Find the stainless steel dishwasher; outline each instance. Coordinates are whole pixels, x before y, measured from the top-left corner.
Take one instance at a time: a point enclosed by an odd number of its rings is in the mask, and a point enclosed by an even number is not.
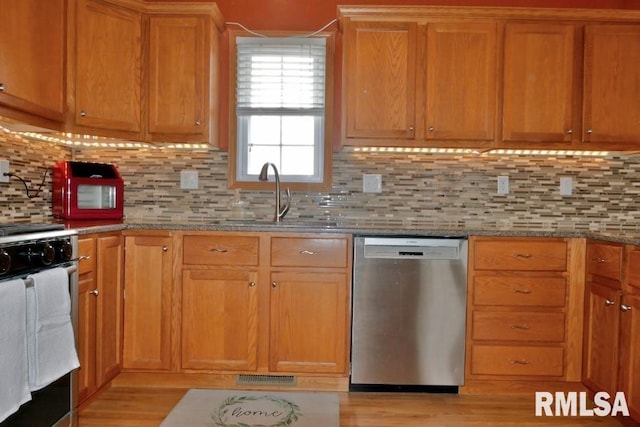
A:
[[[464,380],[465,338],[468,240],[464,238],[393,237],[356,236],[354,243],[354,255],[352,344],[350,390],[377,390],[383,387],[399,390],[428,388],[435,391],[456,392]]]

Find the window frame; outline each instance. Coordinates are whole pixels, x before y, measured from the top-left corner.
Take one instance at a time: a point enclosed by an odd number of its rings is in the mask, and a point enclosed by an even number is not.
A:
[[[324,128],[323,155],[322,161],[323,177],[322,182],[283,181],[283,186],[295,191],[326,191],[331,189],[332,177],[332,163],[334,128],[333,130],[334,110],[333,96],[334,92],[334,77],[335,35],[331,32],[321,32],[313,35],[313,37],[323,37],[326,41]],[[236,108],[236,63],[237,59],[236,38],[241,37],[255,37],[255,35],[243,30],[229,30],[229,70],[228,74],[229,118],[228,122],[229,128],[227,174],[229,188],[236,189],[261,190],[273,190],[273,182],[249,181],[239,180],[237,176],[238,145],[237,140],[238,134]],[[291,32],[261,32],[265,35],[276,37],[305,36],[309,33]]]

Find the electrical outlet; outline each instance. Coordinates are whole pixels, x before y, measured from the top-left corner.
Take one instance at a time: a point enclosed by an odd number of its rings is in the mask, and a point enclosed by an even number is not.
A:
[[[363,174],[363,192],[368,193],[381,193],[382,189],[382,179],[380,174]]]
[[[180,172],[180,189],[198,189],[198,171],[185,170]]]
[[[7,183],[10,181],[10,177],[7,175],[10,171],[10,162],[7,160],[0,160],[0,183]]]
[[[572,177],[561,177],[560,180],[560,195],[563,196],[571,196],[572,194]]]
[[[505,195],[509,194],[509,176],[498,176],[497,179],[497,194],[500,195]]]

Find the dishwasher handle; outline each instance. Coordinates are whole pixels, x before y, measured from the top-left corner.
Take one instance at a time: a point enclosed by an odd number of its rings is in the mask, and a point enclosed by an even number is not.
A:
[[[461,254],[461,246],[467,240],[463,238],[392,238],[382,237],[366,238],[366,236],[363,240],[364,257],[372,259],[411,259],[434,260],[455,260],[460,258]]]

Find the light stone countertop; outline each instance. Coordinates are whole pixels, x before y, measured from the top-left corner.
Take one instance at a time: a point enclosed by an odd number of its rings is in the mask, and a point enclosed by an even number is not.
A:
[[[627,244],[640,245],[640,231],[616,230],[577,230],[528,227],[524,225],[497,226],[491,225],[467,227],[458,225],[399,221],[352,221],[330,222],[311,220],[286,219],[281,223],[259,220],[197,220],[178,222],[165,220],[138,219],[122,221],[73,221],[66,223],[67,228],[77,230],[79,235],[104,232],[141,229],[150,230],[268,232],[313,233],[394,236],[456,237],[481,236],[512,237],[556,237],[596,239]]]

